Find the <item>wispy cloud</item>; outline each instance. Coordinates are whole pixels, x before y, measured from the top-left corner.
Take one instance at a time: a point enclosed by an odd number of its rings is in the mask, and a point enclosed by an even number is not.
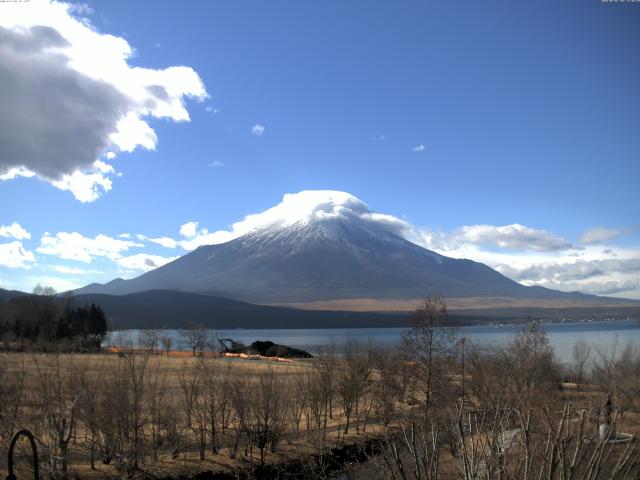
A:
[[[259,124],[256,124],[252,127],[251,132],[252,134],[256,136],[261,136],[264,134],[266,127],[263,125]]]
[[[151,238],[147,238],[146,240],[152,243],[154,243],[162,246],[166,248],[176,248],[177,244],[177,242],[174,238],[163,236],[165,237]]]
[[[464,226],[455,231],[450,237],[450,240],[460,242],[466,242],[478,245],[488,245],[508,249],[532,250],[537,251],[552,251],[567,250],[577,248],[561,237],[545,230],[533,228],[518,224],[512,224],[503,226],[483,225],[478,225]]]
[[[587,260],[579,259],[571,263],[560,264],[558,263],[550,263],[534,264],[525,268],[515,269],[506,266],[502,267],[502,271],[517,280],[536,281],[541,281],[546,280],[558,283],[592,279],[607,274],[640,274],[640,258],[631,258],[619,259],[601,259]]]
[[[99,274],[103,272],[96,270],[90,270],[74,267],[63,265],[52,265],[48,267],[48,268],[59,273],[74,275],[78,275]]]
[[[94,14],[94,9],[85,3],[70,3],[68,10],[70,14],[81,16],[86,16]]]
[[[598,244],[613,240],[620,236],[623,233],[617,229],[609,229],[601,227],[596,227],[587,230],[581,235],[580,239],[580,243],[585,245],[589,245]]]
[[[421,152],[425,150],[425,146],[424,144],[420,144],[412,148],[412,151],[415,152]]]
[[[178,258],[178,256],[168,257],[143,253],[127,256],[125,256],[117,259],[116,262],[120,267],[126,271],[148,271],[164,265]]]
[[[224,167],[224,163],[216,160],[215,160],[207,165],[210,167]]]

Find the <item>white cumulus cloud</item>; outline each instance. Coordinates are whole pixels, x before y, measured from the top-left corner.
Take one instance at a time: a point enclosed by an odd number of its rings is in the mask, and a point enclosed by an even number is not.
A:
[[[17,240],[31,239],[31,234],[27,231],[19,224],[17,222],[13,222],[12,224],[7,226],[3,225],[0,226],[0,237],[13,238]]]
[[[256,136],[260,136],[264,134],[266,127],[260,124],[256,124],[252,127],[251,132],[252,134]]]
[[[188,238],[192,238],[196,236],[199,223],[194,221],[190,221],[182,225],[179,230],[180,234]]]
[[[30,250],[25,249],[21,241],[8,242],[0,245],[0,265],[9,268],[19,268],[28,269],[36,260],[34,255]]]
[[[73,260],[89,263],[96,257],[103,257],[112,260],[116,260],[121,257],[123,253],[134,247],[143,247],[144,245],[133,241],[113,238],[103,234],[99,234],[93,238],[84,236],[77,232],[59,232],[55,235],[45,234],[41,239],[41,243],[37,250],[41,254],[52,255],[62,259]]]
[[[415,152],[421,152],[425,150],[425,145],[421,144],[418,145],[412,148],[412,151]]]
[[[156,134],[147,121],[151,118],[162,118],[181,122],[190,120],[184,99],[204,100],[208,96],[202,81],[193,69],[183,66],[171,66],[160,70],[129,65],[134,50],[124,38],[100,32],[87,19],[76,16],[90,14],[91,10],[79,4],[73,5],[46,0],[32,0],[28,2],[8,2],[3,4],[0,19],[0,75],[2,82],[0,97],[3,113],[0,117],[0,180],[10,180],[19,176],[38,177],[63,190],[69,191],[81,202],[93,201],[111,188],[115,170],[103,160],[111,160],[119,152],[129,152],[139,147],[153,150],[157,142]]]

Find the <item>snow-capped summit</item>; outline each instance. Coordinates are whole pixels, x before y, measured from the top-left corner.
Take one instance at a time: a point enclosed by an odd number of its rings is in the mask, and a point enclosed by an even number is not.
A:
[[[367,205],[355,196],[347,192],[328,190],[306,190],[297,193],[285,194],[281,203],[261,213],[246,217],[244,221],[248,226],[262,226],[270,224],[277,224],[283,226],[288,226],[298,223],[310,223],[330,219],[366,216],[369,212]]]
[[[305,190],[297,193],[285,194],[280,203],[260,213],[248,215],[242,220],[233,224],[230,231],[220,231],[205,235],[202,241],[209,245],[223,243],[254,231],[269,228],[298,226],[339,219],[363,225],[369,224],[369,228],[374,228],[379,231],[388,231],[403,236],[411,231],[411,225],[393,216],[372,212],[364,202],[348,192],[329,190]],[[195,237],[197,231],[193,228],[188,238]]]

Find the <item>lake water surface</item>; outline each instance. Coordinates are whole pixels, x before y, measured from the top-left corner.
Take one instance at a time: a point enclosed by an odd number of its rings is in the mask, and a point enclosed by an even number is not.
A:
[[[324,345],[335,343],[339,346],[351,338],[381,346],[393,346],[399,343],[405,328],[346,328],[344,329],[243,329],[210,331],[212,335],[216,335],[221,338],[230,338],[248,344],[258,340],[268,340],[272,342],[303,349],[315,354]],[[571,361],[573,345],[577,342],[583,340],[600,349],[613,349],[616,345],[620,347],[630,341],[640,345],[640,322],[631,320],[595,321],[556,323],[545,324],[541,327],[546,331],[551,344],[559,358],[564,361]],[[519,325],[481,326],[461,326],[457,332],[473,342],[483,345],[500,344],[508,341],[523,327]],[[165,330],[160,334],[172,336],[174,349],[186,349],[179,330]],[[133,341],[137,341],[140,331],[130,330],[121,332],[113,332],[105,342],[108,346],[121,333],[131,336]]]

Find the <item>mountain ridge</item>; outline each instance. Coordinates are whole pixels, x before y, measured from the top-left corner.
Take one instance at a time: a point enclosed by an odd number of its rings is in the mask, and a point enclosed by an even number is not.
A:
[[[230,238],[227,242],[202,246],[160,267],[128,280],[116,279],[104,284],[94,284],[78,289],[76,293],[126,294],[157,289],[180,291],[229,298],[256,304],[299,304],[368,298],[380,300],[407,300],[432,296],[452,298],[499,298],[590,302],[603,302],[602,297],[574,292],[562,292],[538,286],[524,286],[482,263],[470,260],[446,257],[412,242],[419,234],[409,223],[394,216],[372,212],[365,203],[347,192],[324,190],[308,190],[284,196],[282,202],[271,208],[233,224],[231,230],[210,236],[207,230],[190,230],[185,233],[187,247],[198,245],[209,239]]]
[[[300,221],[285,226],[272,224],[255,229],[237,238],[222,244],[203,246],[163,266],[129,280],[115,279],[105,284],[92,284],[76,290],[75,294],[98,293],[119,295],[158,289],[204,294],[263,304],[300,303],[354,298],[411,299],[434,295],[449,297],[490,297],[597,300],[602,297],[574,292],[561,292],[537,286],[530,287],[519,284],[487,266],[470,260],[449,258],[415,244],[390,231],[378,228],[374,224],[356,219],[330,218],[307,222]]]

